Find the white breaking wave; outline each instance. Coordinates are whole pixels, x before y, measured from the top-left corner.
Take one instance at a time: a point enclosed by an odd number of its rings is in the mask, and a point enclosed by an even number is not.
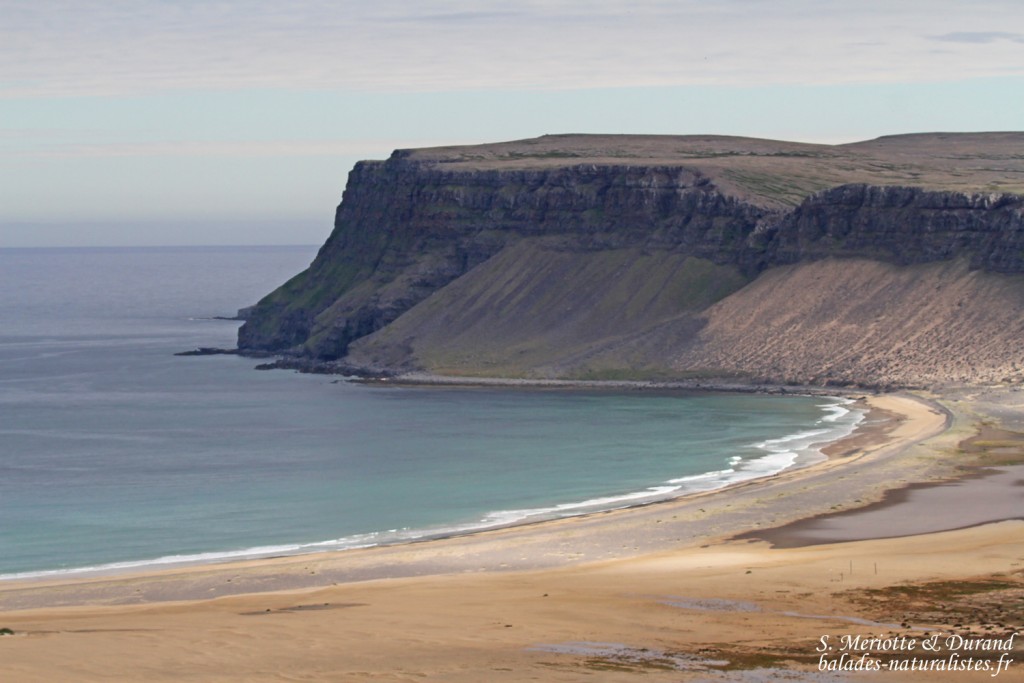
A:
[[[495,511],[488,514],[478,523],[450,530],[451,534],[509,525],[528,520],[537,520],[578,515],[596,511],[615,509],[673,498],[687,494],[713,490],[743,481],[772,475],[795,466],[806,466],[826,459],[819,447],[850,435],[863,418],[863,412],[845,407],[854,402],[850,399],[834,398],[835,402],[819,405],[827,414],[817,421],[822,427],[803,431],[751,445],[765,454],[758,457],[746,458],[736,454],[729,459],[729,468],[671,479],[658,486],[653,486],[644,490],[541,508]]]
[[[256,547],[236,550],[171,555],[148,559],[107,563],[91,566],[13,573],[0,575],[0,580],[32,579],[76,575],[97,575],[117,573],[134,569],[159,568],[223,562],[233,560],[257,559],[282,555],[295,555],[337,549],[354,549],[374,546],[375,542],[360,542],[360,539],[369,539],[378,535],[371,533],[341,539],[301,544],[288,544]]]

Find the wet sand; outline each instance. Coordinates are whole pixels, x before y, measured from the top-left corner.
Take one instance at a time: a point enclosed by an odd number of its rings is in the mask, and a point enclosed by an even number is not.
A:
[[[0,638],[0,662],[11,681],[177,680],[480,681],[674,680],[830,680],[817,670],[816,645],[823,634],[953,628],[986,634],[982,608],[945,598],[946,611],[933,615],[918,605],[912,625],[906,609],[873,593],[901,585],[999,578],[1009,604],[1024,605],[1024,522],[1014,521],[894,539],[773,548],[766,541],[730,538],[752,529],[767,529],[883,501],[886,488],[951,475],[950,446],[970,434],[970,417],[961,424],[933,406],[906,395],[867,398],[872,411],[864,429],[830,449],[828,462],[718,491],[643,507],[400,546],[69,581],[20,582],[0,585],[0,626],[16,633]],[[885,680],[990,680],[989,675],[898,672],[880,675]],[[1002,614],[1000,632],[1020,626],[1019,616]],[[971,490],[974,506],[993,499],[989,489]],[[899,505],[883,504],[857,515],[900,510]]]
[[[970,527],[1007,520],[1024,520],[1024,465],[987,469],[974,475],[943,483],[917,484],[888,492],[883,501],[852,511],[812,518],[774,529],[744,536],[769,541],[775,547],[795,547],[805,545],[908,536]]]

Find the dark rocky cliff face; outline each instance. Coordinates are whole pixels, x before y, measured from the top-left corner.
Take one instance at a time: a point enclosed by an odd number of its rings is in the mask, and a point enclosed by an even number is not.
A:
[[[335,229],[309,269],[257,304],[240,331],[239,345],[243,350],[287,351],[326,360],[343,357],[350,342],[378,330],[430,295],[519,239],[541,235],[558,241],[561,249],[589,251],[625,247],[681,251],[718,263],[738,263],[748,260],[747,240],[759,224],[776,216],[770,210],[727,197],[698,172],[682,168],[588,165],[540,170],[453,171],[407,161],[398,153],[386,162],[361,162],[355,167],[336,215]]]
[[[443,163],[410,162],[401,151],[385,162],[362,162],[353,169],[330,237],[309,269],[266,297],[250,311],[238,337],[241,350],[285,352],[320,360],[341,359],[353,341],[380,330],[410,309],[508,247],[524,239],[544,238],[549,248],[572,252],[628,249],[685,254],[719,265],[734,266],[751,281],[769,267],[831,257],[862,257],[900,265],[966,258],[972,268],[1001,273],[1024,273],[1024,199],[1015,195],[971,195],[898,187],[846,185],[815,194],[788,212],[728,196],[696,168],[599,165],[564,166],[534,170],[446,170]]]
[[[972,268],[1005,273],[1024,273],[1024,197],[1007,194],[968,194],[927,191],[915,188],[846,185],[821,192],[811,197],[780,221],[768,242],[766,264],[788,264],[831,256],[864,257],[902,265],[918,264],[967,257]]]

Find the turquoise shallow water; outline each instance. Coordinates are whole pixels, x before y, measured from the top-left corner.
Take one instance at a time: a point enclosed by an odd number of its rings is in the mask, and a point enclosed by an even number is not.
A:
[[[177,358],[172,353],[200,346],[233,346],[238,323],[211,319],[250,304],[312,260],[314,248],[85,249],[0,251],[0,575],[10,577],[97,568],[123,568],[360,546],[634,504],[769,473],[815,455],[810,444],[850,432],[858,416],[832,398],[461,388],[383,388],[349,384],[327,376],[253,371],[255,361],[227,356]]]

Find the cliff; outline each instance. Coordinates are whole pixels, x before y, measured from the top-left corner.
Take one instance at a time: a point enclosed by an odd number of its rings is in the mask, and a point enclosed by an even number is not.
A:
[[[860,269],[876,283],[904,277],[933,263],[946,282],[967,282],[959,306],[991,303],[993,290],[1010,318],[989,313],[971,317],[973,328],[999,341],[1024,318],[1019,275],[1024,272],[1024,203],[1014,182],[1024,177],[1024,134],[906,136],[838,147],[719,137],[558,136],[495,145],[398,151],[384,162],[359,162],[350,175],[332,234],[310,267],[248,310],[238,347],[371,370],[420,369],[450,373],[549,376],[738,376],[779,381],[908,384],[1014,378],[1024,361],[1011,338],[1007,352],[991,354],[971,372],[944,374],[924,367],[943,344],[911,353],[913,361],[885,364],[868,348],[858,355],[873,361],[822,364],[835,337],[814,333],[841,323],[858,330],[864,316],[880,319],[867,300],[855,311],[839,304],[853,283],[845,276],[867,262],[883,270]],[[889,296],[888,311],[918,306],[923,293],[905,283],[871,296]],[[813,266],[814,289],[832,298],[815,302],[815,316],[795,306],[808,283],[792,273]],[[794,318],[814,327],[803,330],[780,334],[773,321]],[[911,331],[877,335],[890,349]],[[782,355],[801,347],[803,362],[782,361]],[[809,353],[804,340],[814,338],[820,353]],[[972,350],[954,345],[947,350],[970,357]]]
[[[430,295],[519,240],[544,236],[553,248],[584,252],[632,247],[683,252],[719,263],[740,262],[744,239],[770,211],[724,195],[700,173],[677,167],[601,166],[591,165],[531,170],[452,171],[408,160],[399,153],[386,162],[360,162],[352,172],[336,218],[336,228],[310,268],[259,304],[240,333],[241,349],[278,351],[300,346],[302,353],[326,360],[343,356],[350,342],[381,328]]]

